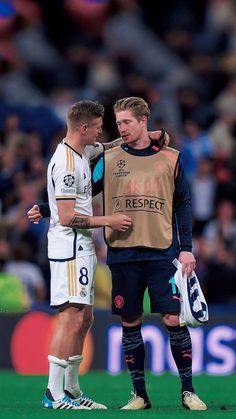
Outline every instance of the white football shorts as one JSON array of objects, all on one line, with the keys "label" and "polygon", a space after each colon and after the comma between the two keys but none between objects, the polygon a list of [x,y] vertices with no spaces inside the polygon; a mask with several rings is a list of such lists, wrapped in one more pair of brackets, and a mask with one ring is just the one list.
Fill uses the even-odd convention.
[{"label": "white football shorts", "polygon": [[52,307],[58,307],[68,302],[89,305],[93,305],[94,301],[94,275],[96,268],[97,259],[95,254],[90,255],[81,256],[69,261],[50,261],[51,279],[51,301],[50,303]]}]

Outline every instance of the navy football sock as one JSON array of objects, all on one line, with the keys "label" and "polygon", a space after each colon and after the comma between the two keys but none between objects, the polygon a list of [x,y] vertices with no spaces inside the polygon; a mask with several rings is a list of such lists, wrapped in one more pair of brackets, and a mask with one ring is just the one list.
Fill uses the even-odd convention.
[{"label": "navy football sock", "polygon": [[123,333],[122,340],[123,348],[125,359],[132,381],[135,393],[139,396],[143,398],[145,402],[148,401],[148,398],[145,385],[144,371],[144,367],[145,351],[144,344],[141,332],[141,323],[140,325],[129,327],[123,326]]},{"label": "navy football sock", "polygon": [[46,391],[46,396],[47,396],[49,400],[54,401],[55,401],[51,393],[50,389],[47,388]]},{"label": "navy football sock", "polygon": [[189,331],[186,326],[181,327],[181,326],[172,327],[170,326],[166,326],[169,332],[171,351],[177,367],[181,381],[182,387],[182,391],[189,391],[194,392],[192,384],[192,350],[191,339]]}]

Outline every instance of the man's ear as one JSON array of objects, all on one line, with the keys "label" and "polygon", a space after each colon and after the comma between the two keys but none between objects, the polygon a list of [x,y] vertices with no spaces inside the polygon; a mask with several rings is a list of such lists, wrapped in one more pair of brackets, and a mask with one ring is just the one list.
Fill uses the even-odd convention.
[{"label": "man's ear", "polygon": [[140,119],[140,121],[142,125],[143,126],[147,126],[147,117],[146,116],[142,116]]},{"label": "man's ear", "polygon": [[81,127],[82,133],[86,134],[85,133],[87,132],[88,126],[87,124],[83,124]]}]

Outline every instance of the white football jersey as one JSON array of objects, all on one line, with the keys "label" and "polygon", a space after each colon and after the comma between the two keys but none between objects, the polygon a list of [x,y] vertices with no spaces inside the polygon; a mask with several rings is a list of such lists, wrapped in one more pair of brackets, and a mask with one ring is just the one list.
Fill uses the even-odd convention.
[{"label": "white football jersey", "polygon": [[63,140],[57,147],[48,166],[47,175],[47,185],[48,197],[51,215],[48,236],[48,256],[50,260],[59,261],[74,259],[76,254],[76,250],[81,251],[81,256],[95,253],[95,249],[92,236],[93,229],[83,229],[66,227],[61,225],[59,221],[57,206],[57,200],[75,200],[75,211],[85,215],[92,216],[92,194],[91,175],[89,163],[89,159],[95,157],[103,151],[102,144],[86,147],[84,154],[79,154],[73,149]]}]

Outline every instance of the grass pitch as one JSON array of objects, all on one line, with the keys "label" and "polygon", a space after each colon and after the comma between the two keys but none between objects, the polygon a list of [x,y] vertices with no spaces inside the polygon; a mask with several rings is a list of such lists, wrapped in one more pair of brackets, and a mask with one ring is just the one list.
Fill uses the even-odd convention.
[{"label": "grass pitch", "polygon": [[199,396],[205,401],[208,406],[208,410],[201,412],[188,411],[182,408],[180,401],[180,386],[178,378],[168,373],[160,376],[155,376],[148,373],[146,375],[148,393],[153,406],[151,410],[137,411],[120,411],[119,406],[124,405],[130,397],[131,383],[127,372],[117,376],[111,376],[102,372],[92,372],[80,378],[81,386],[90,397],[108,406],[108,410],[104,411],[62,411],[45,410],[40,407],[41,398],[45,390],[47,383],[47,377],[43,376],[26,376],[18,375],[13,372],[1,372],[0,374],[0,418],[5,419],[17,419],[68,418],[73,418],[77,417],[85,418],[90,417],[94,419],[103,418],[119,418],[124,419],[134,417],[152,419],[181,419],[188,418],[195,419],[204,417],[213,419],[218,418],[227,419],[228,417],[236,418],[236,374],[224,377],[201,375],[194,378],[194,385]]}]

